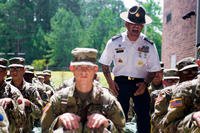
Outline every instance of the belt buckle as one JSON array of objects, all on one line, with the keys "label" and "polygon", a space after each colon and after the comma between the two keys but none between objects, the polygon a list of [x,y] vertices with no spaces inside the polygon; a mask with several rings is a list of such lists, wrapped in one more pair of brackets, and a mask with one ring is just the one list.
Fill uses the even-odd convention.
[{"label": "belt buckle", "polygon": [[128,76],[128,80],[134,80],[134,77],[132,77]]}]

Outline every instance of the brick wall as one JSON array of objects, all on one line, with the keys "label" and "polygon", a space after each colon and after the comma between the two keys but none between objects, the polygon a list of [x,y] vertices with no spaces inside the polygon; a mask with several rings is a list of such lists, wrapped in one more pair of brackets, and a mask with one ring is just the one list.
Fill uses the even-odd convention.
[{"label": "brick wall", "polygon": [[[165,68],[170,68],[172,63],[171,58],[173,54],[176,59],[173,61],[178,61],[183,58],[186,57],[190,56],[195,57],[196,49],[196,16],[192,16],[191,18],[183,19],[182,20],[182,16],[189,12],[193,10],[196,10],[196,0],[164,0],[163,20],[163,24],[162,45],[162,60],[165,64]],[[170,13],[171,15],[171,20],[170,17]]]}]

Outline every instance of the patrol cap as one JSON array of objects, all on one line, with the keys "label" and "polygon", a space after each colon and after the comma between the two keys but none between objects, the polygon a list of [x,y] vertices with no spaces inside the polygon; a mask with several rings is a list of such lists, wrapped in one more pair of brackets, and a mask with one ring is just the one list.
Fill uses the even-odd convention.
[{"label": "patrol cap", "polygon": [[35,74],[34,73],[34,67],[30,65],[25,65],[25,69],[26,69],[25,73]]},{"label": "patrol cap", "polygon": [[25,59],[21,57],[14,57],[10,59],[9,60],[9,66],[7,67],[24,67]]},{"label": "patrol cap", "polygon": [[37,78],[40,79],[44,79],[44,74],[41,72],[37,72],[39,73],[36,73]]},{"label": "patrol cap", "polygon": [[177,62],[176,66],[179,72],[180,71],[181,71],[192,68],[198,68],[198,66],[195,62],[195,58],[191,57],[188,57],[184,58],[178,62]]},{"label": "patrol cap", "polygon": [[51,76],[51,70],[44,70],[43,73],[45,75]]},{"label": "patrol cap", "polygon": [[0,68],[7,68],[8,60],[4,58],[0,58]]},{"label": "patrol cap", "polygon": [[180,79],[178,75],[178,70],[176,69],[164,69],[164,75],[163,73],[164,78],[163,76],[164,81],[166,79]]},{"label": "patrol cap", "polygon": [[72,53],[74,59],[73,60],[73,61],[69,64],[73,66],[76,65],[88,65],[95,66],[96,64],[96,60],[98,51],[96,49],[92,48],[76,48],[74,49],[73,49],[71,53]]},{"label": "patrol cap", "polygon": [[147,14],[146,16],[146,12],[144,8],[138,5],[136,6],[134,6],[129,9],[130,10],[126,12],[122,12],[120,15],[120,16],[124,21],[135,24],[149,24],[153,21],[152,20]]}]

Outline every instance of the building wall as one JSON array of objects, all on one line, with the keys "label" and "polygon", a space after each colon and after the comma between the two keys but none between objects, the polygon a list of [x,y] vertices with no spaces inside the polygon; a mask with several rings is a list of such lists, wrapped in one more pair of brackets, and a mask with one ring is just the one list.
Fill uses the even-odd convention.
[{"label": "building wall", "polygon": [[[196,49],[196,16],[191,16],[191,18],[183,19],[182,18],[185,14],[191,11],[196,10],[196,6],[197,2],[196,0],[164,0],[163,20],[163,24],[162,45],[162,62],[164,62],[165,66],[165,68],[170,68],[174,66],[177,61],[181,60],[182,58],[190,56],[195,57]],[[171,14],[171,21],[170,19],[170,15],[168,14]],[[175,62],[174,64],[172,60],[174,60]],[[174,58],[172,59],[172,55]]]}]

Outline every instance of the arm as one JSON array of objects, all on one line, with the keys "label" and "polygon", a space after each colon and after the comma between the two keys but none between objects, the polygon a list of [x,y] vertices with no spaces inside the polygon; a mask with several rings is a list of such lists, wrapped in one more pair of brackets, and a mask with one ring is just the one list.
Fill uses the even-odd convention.
[{"label": "arm", "polygon": [[144,82],[138,83],[137,86],[139,87],[135,93],[134,94],[135,96],[142,95],[145,91],[146,88],[147,90],[147,86],[148,87],[150,83],[153,79],[155,76],[156,72],[148,72],[147,76],[144,78]]},{"label": "arm", "polygon": [[118,95],[118,86],[117,85],[112,79],[111,73],[108,65],[106,65],[102,64],[102,70],[107,82],[109,86],[109,87],[114,95]]}]

